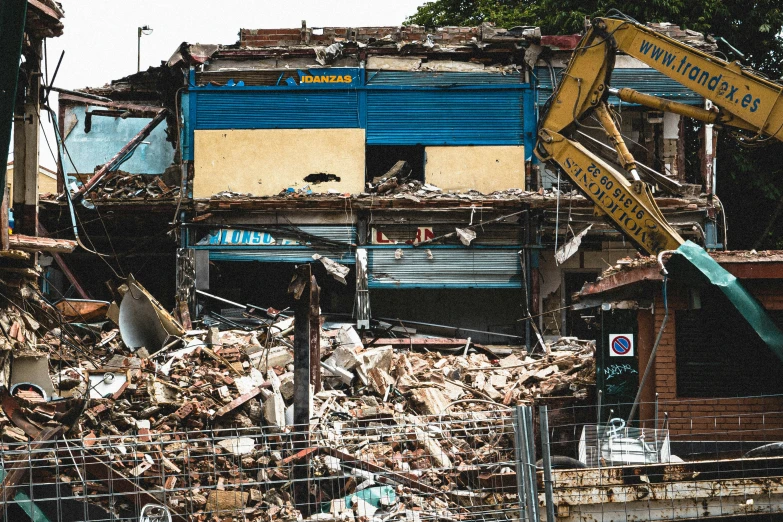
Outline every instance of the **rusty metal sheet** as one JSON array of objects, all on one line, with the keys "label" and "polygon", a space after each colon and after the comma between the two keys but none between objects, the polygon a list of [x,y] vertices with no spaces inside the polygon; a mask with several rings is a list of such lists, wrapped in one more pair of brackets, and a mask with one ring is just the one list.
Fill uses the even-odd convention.
[{"label": "rusty metal sheet", "polygon": [[671,521],[713,517],[776,513],[783,513],[783,488],[779,479],[758,481],[741,479],[729,481],[701,481],[620,487],[590,488],[556,488],[554,493],[559,522]]},{"label": "rusty metal sheet", "polygon": [[739,459],[687,463],[561,470],[553,470],[554,498],[557,505],[559,522],[651,521],[685,520],[697,518],[783,512],[783,458]]}]

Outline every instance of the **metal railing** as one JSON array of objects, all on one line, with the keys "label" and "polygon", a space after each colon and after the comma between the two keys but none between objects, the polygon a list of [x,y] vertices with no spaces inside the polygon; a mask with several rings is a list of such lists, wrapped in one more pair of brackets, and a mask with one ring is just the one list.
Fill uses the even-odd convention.
[{"label": "metal railing", "polygon": [[496,520],[515,518],[518,511],[514,452],[515,430],[511,410],[453,412],[438,416],[413,416],[383,412],[369,413],[366,407],[360,419],[336,415],[306,429],[292,425],[284,432],[260,428],[163,433],[70,440],[62,437],[47,441],[5,444],[0,459],[4,472],[2,513],[6,520],[24,520],[24,514],[35,520],[63,521],[74,520],[108,521],[140,520],[145,505],[166,506],[173,520],[243,519],[254,520],[363,520]]},{"label": "metal railing", "polygon": [[545,496],[549,522],[566,522],[582,520],[637,520],[662,521],[735,516],[765,515],[783,513],[783,396],[669,400],[640,404],[641,419],[629,423],[620,414],[631,410],[631,404],[615,404],[596,410],[595,406],[574,406],[541,412],[542,427],[541,440],[554,452],[552,468],[544,471],[544,484],[551,484],[552,493]]},{"label": "metal railing", "polygon": [[[594,406],[497,408],[446,412],[440,415],[415,416],[398,413],[357,400],[356,410],[334,411],[310,426],[288,426],[285,430],[257,427],[69,439],[60,435],[26,443],[3,443],[0,458],[2,477],[0,515],[10,521],[31,519],[37,522],[203,520],[391,522],[502,520],[565,522],[580,520],[681,520],[709,517],[783,513],[783,396],[643,403],[641,420],[622,427],[606,410],[600,423]],[[592,445],[593,462],[585,462],[586,445]],[[614,405],[615,411],[623,411],[627,405]],[[592,418],[591,423],[571,420]]]}]

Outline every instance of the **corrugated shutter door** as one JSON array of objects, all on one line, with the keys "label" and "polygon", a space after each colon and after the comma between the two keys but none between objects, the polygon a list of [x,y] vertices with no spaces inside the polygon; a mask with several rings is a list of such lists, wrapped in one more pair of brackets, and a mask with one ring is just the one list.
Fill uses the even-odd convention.
[{"label": "corrugated shutter door", "polygon": [[355,264],[355,255],[351,252],[320,248],[296,247],[209,247],[209,261],[228,261],[303,263],[314,262],[312,255],[318,254],[343,264]]},{"label": "corrugated shutter door", "polygon": [[468,249],[458,248],[431,248],[433,260],[428,258],[427,249],[421,248],[403,248],[403,258],[395,259],[395,248],[368,248],[369,280],[369,288],[519,288],[521,284],[519,259],[516,249]]},{"label": "corrugated shutter door", "polygon": [[367,92],[367,144],[391,145],[522,145],[523,135],[523,93],[526,87],[521,74],[514,72],[507,74],[475,72],[368,71]]},{"label": "corrugated shutter door", "polygon": [[367,84],[373,86],[379,85],[437,87],[449,87],[479,85],[518,85],[523,82],[522,75],[518,72],[512,72],[503,74],[482,72],[438,72],[418,71],[414,72],[408,71],[367,71],[368,78]]},{"label": "corrugated shutter door", "polygon": [[195,248],[209,250],[210,261],[246,261],[303,263],[313,262],[313,254],[319,254],[344,264],[355,264],[355,256],[349,244],[356,243],[357,233],[355,225],[337,225],[333,226],[313,225],[303,225],[295,227],[291,233],[287,234],[285,225],[268,232],[279,242],[287,238],[296,239],[296,231],[310,235],[348,244],[343,248],[339,246],[322,246],[315,237],[310,239],[305,236],[300,239],[313,244],[309,246],[279,246],[275,245],[262,247],[219,245],[209,246],[196,246]]},{"label": "corrugated shutter door", "polygon": [[227,89],[195,92],[195,129],[291,129],[314,128],[360,128],[358,95],[356,90],[350,89],[271,90],[259,89]]},{"label": "corrugated shutter door", "polygon": [[523,118],[522,91],[517,89],[438,90],[381,90],[369,89],[367,93],[367,144],[410,145],[517,145],[523,143]]},{"label": "corrugated shutter door", "polygon": [[[703,105],[703,98],[683,85],[673,80],[653,69],[618,69],[613,70],[611,86],[619,89],[625,87],[633,89],[643,93],[669,100],[694,105]],[[537,68],[535,72],[538,79],[538,104],[544,104],[553,92],[551,75],[547,68]],[[610,96],[608,102],[617,105],[622,102],[616,96]],[[555,74],[558,78],[563,69],[555,69]],[[638,104],[621,103],[626,106],[639,106]]]}]

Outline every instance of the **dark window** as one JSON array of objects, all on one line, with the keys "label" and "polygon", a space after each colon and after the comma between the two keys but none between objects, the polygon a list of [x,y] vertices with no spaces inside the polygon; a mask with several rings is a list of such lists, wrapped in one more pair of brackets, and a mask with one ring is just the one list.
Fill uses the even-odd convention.
[{"label": "dark window", "polygon": [[573,295],[581,290],[584,285],[589,282],[594,282],[599,273],[594,271],[576,272],[567,271],[563,273],[565,289],[563,308],[565,312],[565,325],[564,334],[568,336],[573,336],[584,340],[597,338],[597,331],[592,327],[594,316],[592,309],[576,310],[570,308],[574,304]]},{"label": "dark window", "polygon": [[[677,396],[682,397],[732,397],[783,393],[783,364],[722,295],[709,289],[701,295],[702,308],[676,311],[676,354]],[[783,325],[783,313],[774,310],[769,315],[778,326]]]},{"label": "dark window", "polygon": [[399,161],[403,160],[407,162],[411,169],[410,180],[424,181],[424,146],[397,146],[373,145],[366,147],[366,180],[370,182],[373,178],[384,175],[387,172]]}]

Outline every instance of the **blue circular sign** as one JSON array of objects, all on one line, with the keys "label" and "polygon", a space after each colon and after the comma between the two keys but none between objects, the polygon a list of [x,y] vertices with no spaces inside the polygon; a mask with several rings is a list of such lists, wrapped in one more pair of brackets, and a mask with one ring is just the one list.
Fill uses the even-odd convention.
[{"label": "blue circular sign", "polygon": [[618,336],[613,339],[611,345],[611,349],[614,354],[621,355],[625,355],[629,353],[632,346],[631,341],[628,337],[624,336]]}]

